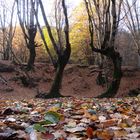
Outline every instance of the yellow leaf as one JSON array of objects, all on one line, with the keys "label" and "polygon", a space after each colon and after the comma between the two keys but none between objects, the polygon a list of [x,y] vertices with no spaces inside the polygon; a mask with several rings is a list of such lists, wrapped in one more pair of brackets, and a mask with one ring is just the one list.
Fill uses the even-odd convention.
[{"label": "yellow leaf", "polygon": [[48,110],[51,111],[57,112],[60,108],[55,106],[53,107],[52,107]]},{"label": "yellow leaf", "polygon": [[118,126],[122,128],[124,128],[128,127],[126,123],[120,123]]},{"label": "yellow leaf", "polygon": [[116,130],[115,132],[114,130],[115,137],[118,138],[123,137],[127,135],[127,132],[124,130]]}]

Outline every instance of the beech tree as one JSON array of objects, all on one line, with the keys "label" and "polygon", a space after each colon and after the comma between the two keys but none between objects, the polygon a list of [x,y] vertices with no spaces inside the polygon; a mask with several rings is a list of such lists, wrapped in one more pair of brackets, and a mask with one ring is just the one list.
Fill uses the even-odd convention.
[{"label": "beech tree", "polygon": [[[113,78],[111,83],[106,91],[98,97],[114,97],[116,94],[119,88],[120,83],[122,75],[121,66],[122,59],[119,53],[118,51],[117,53],[114,43],[117,32],[120,19],[120,15],[122,0],[118,1],[114,0],[84,0],[88,16],[89,25],[90,39],[90,45],[93,52],[95,52],[99,53],[104,56],[105,56],[112,61],[113,65]],[[96,35],[98,42],[98,46],[97,48],[94,42],[94,36]]]},{"label": "beech tree", "polygon": [[[62,84],[63,72],[65,67],[69,60],[71,52],[71,47],[69,39],[69,24],[67,10],[65,2],[65,0],[57,0],[55,4],[56,4],[55,9],[55,19],[57,35],[57,40],[53,35],[52,30],[45,12],[43,4],[41,0],[38,0],[40,9],[44,20],[45,26],[47,30],[49,37],[53,46],[53,48],[56,54],[57,58],[53,58],[50,51],[48,47],[48,45],[44,37],[41,27],[39,23],[38,16],[36,15],[36,18],[41,36],[46,48],[53,63],[54,67],[56,70],[56,72],[55,77],[50,90],[48,94],[44,95],[45,98],[53,98],[60,97],[62,96],[60,92],[61,84]],[[36,12],[36,10],[34,8],[35,14]],[[63,31],[64,35],[63,37],[62,33]],[[39,95],[37,96],[41,96],[43,95]]]},{"label": "beech tree", "polygon": [[0,23],[1,29],[0,29],[2,34],[1,35],[2,39],[1,37],[1,47],[2,45],[0,53],[2,54],[2,59],[7,60],[11,60],[12,58],[12,45],[13,39],[15,32],[16,26],[16,22],[14,26],[13,24],[13,17],[15,10],[15,2],[13,2],[11,9],[8,7],[6,2],[5,1],[1,1],[0,10]]},{"label": "beech tree", "polygon": [[19,20],[19,22],[23,32],[25,41],[28,49],[29,49],[29,57],[27,66],[27,70],[31,70],[33,68],[35,60],[36,54],[35,46],[36,47],[37,47],[37,43],[35,42],[35,38],[37,31],[37,25],[35,20],[35,16],[33,8],[33,6],[36,10],[36,14],[38,14],[38,1],[34,0],[33,1],[31,5],[31,0],[16,0],[17,6],[17,12]]},{"label": "beech tree", "polygon": [[124,18],[123,22],[124,21],[126,26],[130,32],[136,48],[136,50],[140,56],[140,20],[139,11],[140,13],[139,1],[137,0],[128,1],[130,0],[124,0],[123,3],[123,10],[125,15]]}]

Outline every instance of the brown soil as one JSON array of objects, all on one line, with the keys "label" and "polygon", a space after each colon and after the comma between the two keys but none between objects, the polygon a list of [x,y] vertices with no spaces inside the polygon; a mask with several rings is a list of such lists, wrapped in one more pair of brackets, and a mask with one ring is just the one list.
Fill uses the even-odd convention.
[{"label": "brown soil", "polygon": [[[43,64],[39,63],[35,65],[35,71],[29,72],[29,75],[35,80],[38,85],[35,87],[25,87],[22,85],[20,80],[14,80],[18,77],[17,72],[18,71],[10,72],[1,72],[0,75],[0,99],[27,99],[34,98],[37,93],[46,92],[48,91],[50,87],[53,80],[54,75],[54,71],[51,65]],[[64,95],[69,95],[79,97],[94,97],[105,91],[106,87],[104,86],[100,86],[96,84],[96,78],[98,73],[98,69],[94,66],[85,67],[71,64],[66,67],[64,74],[64,78],[62,86],[61,93]],[[131,67],[123,67],[123,75],[124,75],[122,79],[119,91],[116,97],[122,97],[128,94],[129,91],[136,88],[140,87],[140,70],[137,69],[137,70]],[[19,71],[18,67],[20,66],[13,66]]]}]

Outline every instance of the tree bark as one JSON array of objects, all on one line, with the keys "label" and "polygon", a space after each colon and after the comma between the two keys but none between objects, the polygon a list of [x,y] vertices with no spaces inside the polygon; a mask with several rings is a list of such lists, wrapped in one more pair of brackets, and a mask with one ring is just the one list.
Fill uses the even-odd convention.
[{"label": "tree bark", "polygon": [[49,94],[45,95],[45,98],[55,98],[62,97],[64,96],[60,94],[60,91],[62,83],[64,69],[66,65],[68,62],[70,56],[71,50],[71,48],[69,47],[67,48],[66,48],[63,54],[59,56],[57,65],[56,74],[51,88],[49,92]]},{"label": "tree bark", "polygon": [[6,46],[4,54],[4,60],[9,60],[10,56],[9,57],[10,53],[9,51],[10,49]]},{"label": "tree bark", "polygon": [[60,92],[62,81],[63,76],[64,66],[62,66],[59,64],[56,71],[55,78],[54,80],[51,88],[48,95],[46,97],[54,98],[61,97],[63,96],[60,94]]},{"label": "tree bark", "polygon": [[27,70],[29,70],[33,69],[34,64],[36,55],[36,50],[35,49],[36,45],[35,42],[35,38],[37,31],[37,29],[35,25],[34,27],[30,27],[30,29],[28,29],[29,39],[28,38],[29,41],[27,45],[27,47],[29,50],[29,57],[27,66]]},{"label": "tree bark", "polygon": [[[41,0],[39,0],[39,5],[41,9],[41,13],[42,13],[46,28],[47,28],[48,34],[52,44],[55,52],[57,56],[57,60],[56,68],[54,64],[54,66],[56,69],[56,74],[51,88],[48,94],[37,95],[36,97],[41,97],[42,95],[42,98],[55,98],[62,97],[62,95],[60,93],[61,85],[63,76],[63,72],[66,65],[67,64],[70,57],[71,51],[71,47],[69,39],[69,24],[68,20],[67,9],[65,4],[65,0],[60,1],[59,4],[62,4],[63,13],[65,21],[65,23],[63,20],[58,22],[63,22],[65,26],[64,29],[63,27],[63,25],[61,29],[58,30],[62,30],[63,29],[65,34],[65,47],[60,43],[62,46],[58,46],[56,41],[53,35],[51,30],[51,26],[50,26],[47,18],[45,12],[43,4]],[[47,42],[44,41],[44,37],[42,36],[40,37],[43,37],[43,40],[46,44],[47,49],[48,49]],[[64,38],[63,37],[59,35],[61,34],[57,34],[59,39],[62,38]],[[37,16],[36,17],[37,19]],[[37,21],[38,23],[38,20]]]},{"label": "tree bark", "polygon": [[105,55],[110,58],[111,58],[111,59],[113,63],[114,70],[113,75],[113,79],[109,87],[106,92],[96,97],[102,98],[104,97],[108,97],[110,98],[115,96],[116,95],[119,88],[121,79],[122,77],[122,73],[121,68],[122,58],[121,58],[119,53],[114,50],[109,49],[111,50],[106,54]]},{"label": "tree bark", "polygon": [[31,46],[29,49],[29,57],[27,66],[27,70],[29,70],[33,69],[35,60],[36,54],[34,43],[33,43],[29,46]]}]

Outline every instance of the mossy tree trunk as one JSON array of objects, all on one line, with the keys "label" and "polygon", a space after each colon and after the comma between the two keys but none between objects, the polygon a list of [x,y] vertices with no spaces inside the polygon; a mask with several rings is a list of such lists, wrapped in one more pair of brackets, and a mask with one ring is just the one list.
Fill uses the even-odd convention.
[{"label": "mossy tree trunk", "polygon": [[[92,1],[84,0],[88,16],[89,25],[90,39],[91,37],[90,45],[93,52],[96,52],[109,58],[113,63],[114,70],[113,73],[113,79],[111,83],[106,92],[99,96],[97,97],[113,97],[116,95],[119,88],[122,75],[121,68],[121,64],[122,60],[118,51],[116,53],[115,42],[116,35],[118,31],[118,27],[120,19],[121,8],[122,0],[121,0],[117,3],[116,1],[118,0],[108,0],[104,3],[100,3],[100,1]],[[96,46],[94,42],[94,36],[95,36],[99,37],[98,42],[98,47],[94,47]],[[101,10],[100,9],[101,7],[105,9]],[[99,21],[97,23],[97,25],[95,21]],[[93,13],[93,9],[95,9],[94,11]],[[104,5],[102,6],[101,4],[102,4]]]},{"label": "mossy tree trunk", "polygon": [[122,77],[122,73],[121,68],[122,58],[121,58],[119,53],[114,51],[114,50],[109,52],[105,55],[108,57],[112,60],[113,64],[114,71],[113,72],[113,79],[106,92],[98,96],[99,98],[108,97],[108,98],[110,97],[114,97],[116,95],[119,88],[121,79]]},{"label": "mossy tree trunk", "polygon": [[36,55],[36,51],[35,47],[36,49],[36,44],[35,39],[37,31],[37,26],[35,25],[31,25],[29,29],[28,30],[28,40],[27,47],[29,50],[29,57],[27,66],[27,70],[32,70],[34,66],[35,59]]},{"label": "mossy tree trunk", "polygon": [[50,96],[53,97],[61,97],[60,91],[62,82],[63,75],[64,67],[63,67],[59,64],[56,70],[55,78],[53,82],[52,86],[49,92]]},{"label": "mossy tree trunk", "polygon": [[60,94],[60,91],[62,83],[64,69],[66,65],[68,62],[71,52],[71,48],[69,47],[67,47],[61,56],[59,56],[57,65],[55,77],[50,90],[49,92],[50,93],[46,95],[45,98],[55,98],[62,97],[64,96]]},{"label": "mossy tree trunk", "polygon": [[[57,43],[54,35],[51,30],[51,26],[50,26],[47,18],[45,12],[44,7],[42,1],[43,0],[40,0],[38,1],[40,6],[42,15],[44,20],[45,25],[47,29],[48,34],[52,44],[55,52],[57,56],[57,61],[56,59],[57,64],[56,67],[53,67],[57,70],[56,71],[55,77],[50,90],[48,94],[43,95],[43,98],[55,98],[62,97],[61,93],[60,95],[61,84],[62,86],[63,72],[65,67],[69,60],[71,52],[71,47],[69,39],[69,23],[68,19],[67,10],[65,3],[65,0],[59,1],[58,4],[56,0],[56,3],[57,7],[61,6],[63,10],[63,15],[65,16],[61,19],[62,18],[59,18],[61,14],[59,9],[55,8],[55,17],[57,33],[58,41]],[[44,43],[46,46],[47,50],[49,49],[46,41],[43,38]],[[64,23],[65,27],[61,27],[61,22]],[[65,36],[65,38],[63,38],[62,34],[60,34],[64,32]],[[63,20],[63,18],[65,20],[65,24]],[[61,42],[63,40],[66,42]],[[43,37],[42,35],[41,37]],[[37,19],[37,16],[36,17]]]},{"label": "mossy tree trunk", "polygon": [[29,51],[29,57],[27,66],[27,70],[29,70],[33,69],[36,55],[35,44],[34,40],[30,41],[29,39],[29,49],[28,47]]}]

